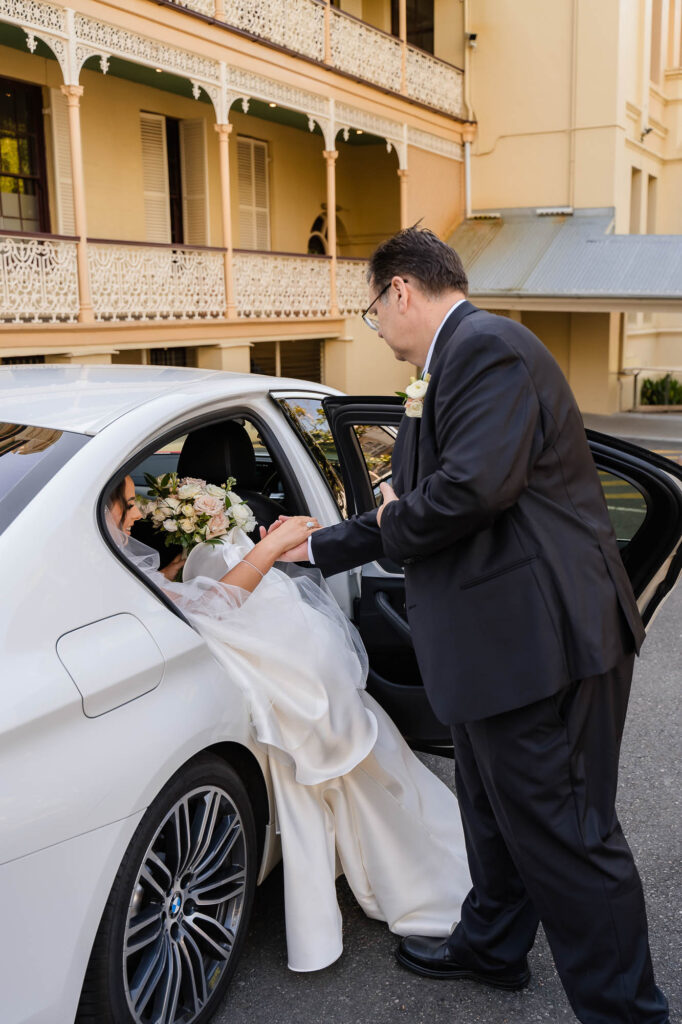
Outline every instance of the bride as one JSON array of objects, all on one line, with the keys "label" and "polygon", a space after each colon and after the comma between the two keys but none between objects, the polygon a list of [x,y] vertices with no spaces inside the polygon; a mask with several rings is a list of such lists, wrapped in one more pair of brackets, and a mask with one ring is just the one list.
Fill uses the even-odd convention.
[{"label": "bride", "polygon": [[111,493],[108,507],[128,558],[137,564],[175,601],[244,694],[249,707],[254,737],[267,751],[282,842],[288,963],[293,971],[315,971],[330,965],[342,953],[342,923],[334,885],[339,866],[365,914],[385,922],[396,935],[447,936],[459,917],[460,906],[471,885],[456,797],[413,755],[389,717],[365,690],[368,658],[356,629],[348,622],[321,578],[315,583],[308,572],[293,568],[293,576],[274,566],[285,554],[300,545],[319,524],[309,517],[297,516],[275,523],[256,545],[236,527],[216,545],[200,544],[191,551],[183,567],[183,583],[173,582],[183,560],[180,556],[160,572],[158,554],[130,537],[131,526],[140,517],[130,476]]}]

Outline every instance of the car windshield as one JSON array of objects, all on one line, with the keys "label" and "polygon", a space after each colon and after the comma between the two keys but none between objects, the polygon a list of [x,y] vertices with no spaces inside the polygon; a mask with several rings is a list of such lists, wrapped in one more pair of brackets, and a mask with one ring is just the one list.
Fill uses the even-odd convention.
[{"label": "car windshield", "polygon": [[0,422],[0,533],[2,533],[39,491],[56,473],[90,438],[84,435],[47,428],[4,422]]}]

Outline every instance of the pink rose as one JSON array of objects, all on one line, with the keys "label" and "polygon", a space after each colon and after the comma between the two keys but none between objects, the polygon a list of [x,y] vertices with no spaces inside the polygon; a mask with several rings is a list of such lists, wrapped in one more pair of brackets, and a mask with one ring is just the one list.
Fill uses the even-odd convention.
[{"label": "pink rose", "polygon": [[224,500],[210,495],[203,494],[196,498],[194,502],[194,507],[197,512],[204,513],[215,516],[224,511]]},{"label": "pink rose", "polygon": [[221,511],[210,519],[207,525],[206,536],[207,539],[223,535],[227,532],[230,527],[230,523],[225,513]]}]

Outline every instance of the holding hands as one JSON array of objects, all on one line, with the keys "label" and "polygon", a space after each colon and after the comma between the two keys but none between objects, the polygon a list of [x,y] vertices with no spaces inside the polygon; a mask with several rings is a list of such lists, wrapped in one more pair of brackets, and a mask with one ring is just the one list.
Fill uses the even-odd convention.
[{"label": "holding hands", "polygon": [[274,556],[275,560],[289,562],[308,561],[308,549],[307,538],[321,526],[315,517],[301,516],[289,517],[282,515],[266,530],[262,525],[260,529],[261,542],[272,540],[273,549],[277,552]]}]

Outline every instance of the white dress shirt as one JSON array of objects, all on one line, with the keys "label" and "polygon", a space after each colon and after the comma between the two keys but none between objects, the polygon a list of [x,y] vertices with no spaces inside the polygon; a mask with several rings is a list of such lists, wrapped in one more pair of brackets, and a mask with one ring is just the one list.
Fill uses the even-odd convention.
[{"label": "white dress shirt", "polygon": [[[445,322],[454,311],[466,299],[461,299],[454,303],[449,309],[441,321],[435,333],[427,354],[422,373],[422,378],[427,374],[435,346],[441,330]],[[307,542],[308,548],[308,560],[311,564],[315,564],[312,552],[312,544],[311,546],[312,537],[309,537]]]}]

